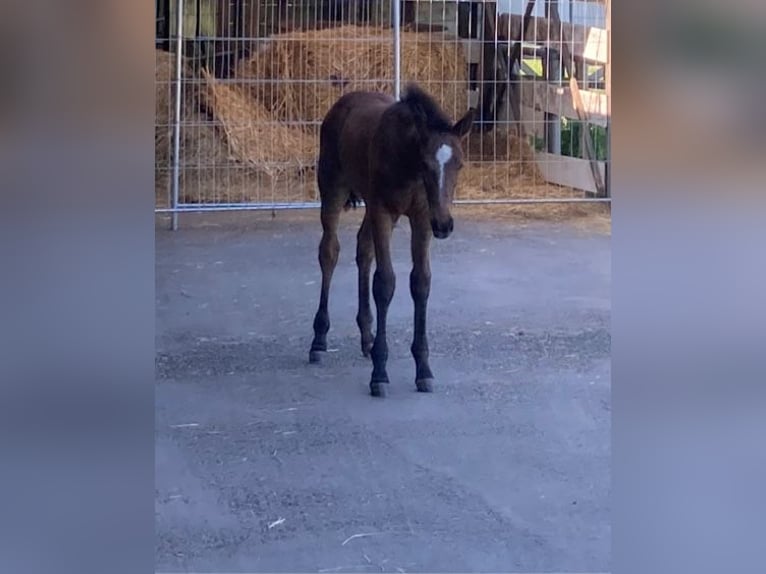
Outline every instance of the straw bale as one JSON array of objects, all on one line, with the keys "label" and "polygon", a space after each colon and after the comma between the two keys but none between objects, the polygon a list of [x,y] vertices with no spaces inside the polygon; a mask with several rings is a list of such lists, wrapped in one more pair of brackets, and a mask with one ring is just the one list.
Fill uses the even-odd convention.
[{"label": "straw bale", "polygon": [[[220,172],[229,162],[219,122],[209,120],[201,106],[200,81],[195,78],[188,60],[183,60],[182,102],[181,113],[179,161],[181,190],[200,188],[200,181],[212,181],[216,171]],[[173,121],[175,97],[175,55],[156,49],[155,82],[155,186],[156,204],[163,207],[168,205],[171,186]]]},{"label": "straw bale", "polygon": [[[155,50],[155,163],[160,164],[168,162],[171,155],[172,128],[175,102],[176,78],[175,72],[176,68],[175,55],[161,50]],[[184,81],[182,85],[182,114],[191,114],[194,110],[194,90],[192,85]],[[183,59],[183,77],[188,79],[192,74],[188,60]]]},{"label": "straw bale", "polygon": [[472,132],[463,145],[465,153],[469,161],[481,162],[502,162],[504,175],[521,176],[527,176],[538,179],[543,179],[536,164],[534,151],[528,142],[518,137],[509,126],[497,126],[492,131],[481,133]]},{"label": "straw bale", "polygon": [[207,89],[204,93],[205,103],[225,132],[231,159],[257,167],[271,176],[279,175],[291,167],[311,165],[315,162],[315,136],[295,128],[291,128],[277,121],[265,106],[251,97],[246,88],[236,84],[222,82],[203,70],[203,76]]},{"label": "straw bale", "polygon": [[[273,36],[260,51],[250,58],[239,62],[235,76],[249,82],[251,93],[282,121],[319,123],[332,105],[342,94],[356,90],[371,90],[391,93],[393,84],[393,48],[389,28],[344,26],[336,28],[287,33]],[[402,77],[404,81],[416,81],[431,93],[447,113],[455,119],[467,111],[467,65],[461,46],[455,42],[435,42],[427,35],[414,32],[403,32],[401,41]]]},{"label": "straw bale", "polygon": [[467,162],[459,177],[457,195],[458,199],[500,199],[565,197],[575,194],[574,190],[546,182],[539,173],[524,173],[519,163],[510,160],[494,162]]}]

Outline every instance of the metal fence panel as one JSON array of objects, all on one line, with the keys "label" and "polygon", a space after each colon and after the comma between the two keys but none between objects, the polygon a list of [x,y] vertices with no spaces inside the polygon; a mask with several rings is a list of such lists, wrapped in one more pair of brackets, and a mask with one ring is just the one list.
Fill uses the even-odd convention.
[{"label": "metal fence panel", "polygon": [[558,1],[510,0],[504,2],[407,0],[298,0],[289,4],[275,0],[208,0],[187,10],[194,0],[172,0],[158,4],[158,26],[167,36],[157,39],[156,171],[156,213],[171,213],[173,229],[181,212],[311,208],[319,206],[315,171],[319,126],[326,111],[341,94],[357,89],[372,89],[397,94],[400,87],[414,80],[430,92],[454,120],[474,106],[480,118],[465,143],[468,162],[460,176],[458,203],[512,203],[610,201],[604,183],[608,164],[609,95],[603,86],[609,63],[603,44],[608,38],[603,21],[573,20],[572,2]]}]

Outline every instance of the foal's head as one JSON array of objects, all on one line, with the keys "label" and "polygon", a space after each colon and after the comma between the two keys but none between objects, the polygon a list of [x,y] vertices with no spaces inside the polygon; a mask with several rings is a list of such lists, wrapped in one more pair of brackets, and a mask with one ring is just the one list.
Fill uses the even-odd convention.
[{"label": "foal's head", "polygon": [[463,165],[463,153],[460,141],[469,133],[476,112],[472,108],[459,120],[453,124],[429,95],[414,85],[409,85],[400,103],[405,106],[411,115],[412,122],[408,128],[410,135],[416,143],[413,147],[416,151],[418,168],[426,195],[432,230],[435,237],[440,239],[447,238],[453,230],[454,224],[450,211],[455,192],[459,172]]}]

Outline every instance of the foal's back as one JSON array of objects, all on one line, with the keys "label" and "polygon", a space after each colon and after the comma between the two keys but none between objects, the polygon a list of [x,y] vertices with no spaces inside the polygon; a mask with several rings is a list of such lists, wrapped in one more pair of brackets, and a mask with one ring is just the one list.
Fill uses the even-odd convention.
[{"label": "foal's back", "polygon": [[374,92],[351,92],[341,97],[332,107],[323,121],[320,131],[320,144],[319,165],[320,191],[323,195],[331,190],[343,188],[351,194],[366,199],[369,176],[369,165],[368,152],[371,140],[379,124],[383,114],[396,100],[390,95]]}]

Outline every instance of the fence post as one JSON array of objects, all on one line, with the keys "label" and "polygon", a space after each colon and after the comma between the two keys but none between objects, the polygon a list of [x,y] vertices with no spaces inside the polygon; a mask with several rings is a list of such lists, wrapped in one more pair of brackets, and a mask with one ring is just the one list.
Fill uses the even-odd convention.
[{"label": "fence post", "polygon": [[176,231],[178,228],[178,218],[179,190],[180,176],[179,172],[180,154],[180,129],[182,88],[181,84],[183,75],[182,70],[183,35],[183,16],[184,0],[177,0],[176,52],[175,89],[175,97],[173,135],[173,164],[172,187],[172,197],[171,206],[173,210],[171,217],[171,230]]},{"label": "fence post", "polygon": [[400,75],[401,64],[400,60],[401,54],[400,46],[401,6],[401,0],[393,0],[392,4],[393,16],[393,30],[394,52],[394,96],[398,101],[400,98],[400,84],[401,80]]}]

